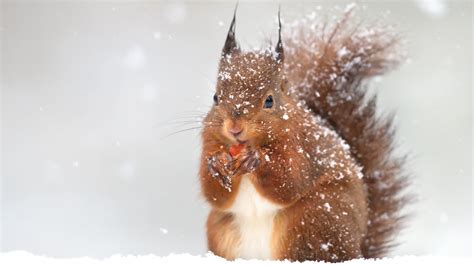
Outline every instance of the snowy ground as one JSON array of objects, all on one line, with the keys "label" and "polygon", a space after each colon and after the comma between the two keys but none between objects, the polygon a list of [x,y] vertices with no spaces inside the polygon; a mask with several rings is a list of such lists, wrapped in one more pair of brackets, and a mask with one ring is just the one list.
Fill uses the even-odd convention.
[{"label": "snowy ground", "polygon": [[[289,265],[293,264],[300,265],[333,265],[335,264],[321,262],[317,263],[313,262],[295,263],[291,263],[287,261],[269,261],[247,260],[238,260],[233,262],[227,261],[210,253],[203,256],[195,256],[187,254],[174,254],[163,257],[153,255],[139,256],[127,255],[129,256],[115,255],[103,260],[88,258],[82,258],[60,259],[34,255],[30,253],[22,251],[13,251],[15,252],[0,253],[0,264],[13,266],[16,265],[45,265],[49,266],[64,265],[204,265],[208,266],[217,265]],[[340,264],[349,265],[382,265],[386,266],[395,265],[429,265],[433,266],[438,265],[454,265],[458,266],[467,265],[472,265],[472,258],[459,258],[432,256],[405,256],[401,257],[391,258],[376,260],[355,260],[346,262]]]}]

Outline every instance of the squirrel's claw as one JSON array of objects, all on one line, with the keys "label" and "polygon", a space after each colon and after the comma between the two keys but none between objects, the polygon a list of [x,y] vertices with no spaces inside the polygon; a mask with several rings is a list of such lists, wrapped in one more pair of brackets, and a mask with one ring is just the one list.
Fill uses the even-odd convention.
[{"label": "squirrel's claw", "polygon": [[254,171],[260,163],[260,159],[259,152],[254,150],[248,152],[240,158],[233,159],[229,154],[224,152],[218,153],[212,156],[207,159],[207,164],[209,172],[212,177],[218,181],[221,186],[230,192],[232,185],[232,177],[240,173],[249,173]]},{"label": "squirrel's claw", "polygon": [[260,163],[260,155],[258,151],[254,150],[255,151],[249,152],[249,153],[244,159],[241,164],[239,168],[243,167],[244,170],[248,172],[252,172],[257,168]]},{"label": "squirrel's claw", "polygon": [[227,164],[231,158],[228,154],[222,153],[221,154],[217,154],[208,158],[207,163],[208,169],[211,176],[218,181],[220,185],[230,192],[232,183],[231,178],[231,173],[228,168]]}]

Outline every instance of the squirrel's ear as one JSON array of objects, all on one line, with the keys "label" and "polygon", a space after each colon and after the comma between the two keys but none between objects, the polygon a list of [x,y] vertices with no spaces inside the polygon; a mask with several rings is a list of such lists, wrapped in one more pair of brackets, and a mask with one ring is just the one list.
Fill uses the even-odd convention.
[{"label": "squirrel's ear", "polygon": [[287,79],[283,77],[280,82],[280,88],[281,92],[286,93],[288,92],[287,86],[288,88],[288,83]]},{"label": "squirrel's ear", "polygon": [[237,42],[235,38],[235,29],[236,11],[238,6],[238,2],[235,7],[234,12],[233,18],[229,29],[225,43],[222,51],[222,55],[226,55],[230,53],[234,50],[239,50]]},{"label": "squirrel's ear", "polygon": [[281,24],[280,13],[280,9],[279,7],[278,16],[278,41],[275,49],[276,55],[276,59],[280,62],[282,62],[284,58],[284,53],[282,41],[281,36]]}]

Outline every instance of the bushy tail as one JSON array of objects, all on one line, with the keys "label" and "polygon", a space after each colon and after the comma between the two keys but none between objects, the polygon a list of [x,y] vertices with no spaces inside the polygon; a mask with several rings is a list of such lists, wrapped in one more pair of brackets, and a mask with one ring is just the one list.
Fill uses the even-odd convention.
[{"label": "bushy tail", "polygon": [[340,20],[331,25],[327,23],[317,23],[309,16],[285,27],[285,71],[291,92],[298,96],[314,112],[327,120],[350,145],[353,154],[363,167],[364,179],[368,190],[369,218],[368,231],[361,249],[365,258],[382,257],[393,245],[393,237],[402,224],[403,216],[399,211],[408,200],[408,196],[401,191],[407,186],[407,179],[403,170],[404,158],[398,158],[393,155],[394,143],[394,132],[392,116],[380,116],[376,114],[376,96],[368,96],[364,81],[371,77],[384,73],[397,65],[401,57],[396,51],[399,39],[386,29],[361,27],[361,24],[352,24],[351,11],[347,11]]}]

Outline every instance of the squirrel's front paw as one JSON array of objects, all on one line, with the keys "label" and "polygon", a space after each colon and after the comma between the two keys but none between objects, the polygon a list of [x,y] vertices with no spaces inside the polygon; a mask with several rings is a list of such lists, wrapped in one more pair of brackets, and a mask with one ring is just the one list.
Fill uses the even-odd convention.
[{"label": "squirrel's front paw", "polygon": [[241,168],[242,168],[247,172],[252,172],[257,168],[260,163],[260,153],[256,150],[249,150],[245,155],[243,159],[242,160]]},{"label": "squirrel's front paw", "polygon": [[208,164],[208,169],[211,176],[219,182],[221,186],[225,188],[226,190],[231,191],[231,178],[232,174],[228,166],[232,160],[231,156],[227,153],[223,152],[220,152],[208,158],[207,162]]}]

